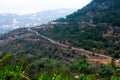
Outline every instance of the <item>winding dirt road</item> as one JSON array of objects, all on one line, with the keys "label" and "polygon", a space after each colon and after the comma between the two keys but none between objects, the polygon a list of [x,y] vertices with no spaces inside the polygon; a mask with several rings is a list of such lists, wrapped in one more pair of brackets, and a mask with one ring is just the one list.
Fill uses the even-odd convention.
[{"label": "winding dirt road", "polygon": [[[80,48],[76,48],[76,47],[71,47],[72,50],[77,51],[79,54],[84,55],[88,57],[88,61],[90,61],[90,62],[94,62],[94,63],[107,64],[111,63],[112,57],[100,54],[94,53]],[[55,44],[64,47],[68,48],[70,46],[57,42],[53,40],[52,39],[38,33],[37,31],[32,30],[31,28],[28,28],[28,30],[36,34],[36,35],[41,37],[49,41],[49,42],[51,42],[52,44]],[[93,54],[95,55],[93,56]],[[117,62],[117,61],[116,61]],[[118,64],[118,63],[117,63]],[[119,64],[120,64],[120,63]]]}]

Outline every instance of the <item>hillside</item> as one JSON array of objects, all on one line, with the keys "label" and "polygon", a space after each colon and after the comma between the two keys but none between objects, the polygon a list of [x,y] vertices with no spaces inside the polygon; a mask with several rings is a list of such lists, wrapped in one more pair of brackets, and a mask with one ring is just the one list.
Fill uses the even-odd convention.
[{"label": "hillside", "polygon": [[[67,44],[69,43],[70,46],[74,46],[98,53],[108,55],[117,58],[119,58],[120,57],[119,53],[120,55],[120,22],[119,24],[120,18],[120,1],[118,0],[93,0],[92,2],[83,8],[72,14],[67,16],[66,18],[61,18],[56,20],[51,23],[57,23],[55,24],[54,24],[54,28],[50,29],[48,29],[38,30],[40,34],[42,34],[62,43]],[[68,24],[65,24],[66,23]]]},{"label": "hillside", "polygon": [[[80,79],[81,80],[83,78],[91,80],[95,80],[99,78],[101,80],[105,79],[106,80],[110,79],[111,80],[119,78],[119,76],[117,76],[119,69],[120,64],[119,61],[115,60],[112,60],[112,58],[108,56],[102,55],[84,50],[84,49],[73,47],[57,42],[49,38],[38,33],[36,30],[37,30],[41,27],[36,27],[32,28],[23,28],[14,30],[5,35],[1,35],[0,44],[0,65],[1,63],[0,72],[0,77],[4,79],[7,78],[19,78],[27,80],[35,80],[39,78],[39,80],[44,80],[44,78],[48,78],[45,80],[51,80],[55,77],[53,76],[59,76],[58,78],[56,77],[55,79],[72,80],[77,80],[79,77]],[[115,65],[117,62],[117,66]],[[107,76],[105,75],[107,72]],[[5,74],[2,73],[5,72]],[[5,77],[2,76],[4,75]],[[114,77],[113,79],[111,78]],[[80,73],[80,77],[79,75]]]},{"label": "hillside", "polygon": [[118,0],[93,0],[92,2],[83,8],[74,13],[69,15],[65,18],[60,18],[51,22],[47,24],[43,24],[39,26],[33,27],[22,28],[16,29],[4,34],[0,34],[0,80],[18,80],[16,79],[23,80],[99,80],[120,80],[120,59],[119,61],[120,55],[120,27],[119,23],[120,17],[119,12],[120,14],[120,1]]}]

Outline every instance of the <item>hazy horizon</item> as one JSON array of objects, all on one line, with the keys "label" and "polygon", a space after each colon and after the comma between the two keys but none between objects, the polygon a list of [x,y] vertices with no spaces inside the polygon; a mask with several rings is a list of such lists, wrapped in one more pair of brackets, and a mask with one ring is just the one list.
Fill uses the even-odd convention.
[{"label": "hazy horizon", "polygon": [[65,0],[49,0],[51,1],[47,0],[39,0],[41,1],[35,0],[30,0],[32,1],[26,0],[19,0],[21,1],[13,0],[0,0],[0,6],[1,4],[0,11],[1,11],[0,14],[7,13],[22,14],[29,14],[39,12],[41,11],[52,10],[65,8],[65,9],[69,8],[67,9],[80,9],[85,6],[93,0],[69,0],[71,1]]},{"label": "hazy horizon", "polygon": [[41,10],[37,11],[29,12],[28,10],[28,13],[19,13],[15,12],[11,13],[13,12],[8,12],[4,13],[0,12],[0,14],[9,14],[22,15],[33,14],[41,12],[39,13],[44,12],[48,11],[47,12],[51,11],[55,11],[58,10],[57,11],[61,10],[65,10],[70,11],[68,10],[75,11],[79,9],[73,8],[57,8],[59,9],[50,9],[46,10],[48,9],[44,10],[39,11]]}]

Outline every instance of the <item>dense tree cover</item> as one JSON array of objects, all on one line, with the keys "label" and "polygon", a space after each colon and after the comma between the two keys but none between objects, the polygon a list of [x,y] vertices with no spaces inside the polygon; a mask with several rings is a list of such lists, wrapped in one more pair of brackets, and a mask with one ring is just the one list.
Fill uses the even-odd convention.
[{"label": "dense tree cover", "polygon": [[84,49],[93,51],[99,53],[101,53],[109,55],[118,59],[120,57],[119,52],[120,54],[120,41],[119,37],[120,31],[120,22],[119,24],[120,18],[120,0],[93,0],[92,2],[83,8],[74,13],[69,15],[65,18],[62,18],[55,20],[59,22],[64,22],[64,21],[68,23],[69,24],[56,24],[53,29],[42,30],[38,30],[40,34],[42,34],[56,40],[57,41],[63,42],[65,44],[67,40],[69,42],[71,46],[75,46],[84,48]]},{"label": "dense tree cover", "polygon": [[[116,54],[119,54],[120,50],[120,46],[119,45],[120,43],[116,44],[115,43],[118,38],[116,37],[117,38],[113,37],[103,37],[103,33],[106,33],[108,29],[108,26],[106,26],[103,24],[99,24],[94,27],[90,26],[86,26],[82,28],[80,27],[78,27],[77,23],[76,25],[74,24],[68,24],[70,25],[66,24],[68,25],[54,25],[56,26],[52,29],[50,29],[43,31],[45,30],[39,30],[39,33],[49,37],[57,41],[59,41],[65,44],[66,44],[66,40],[67,41],[69,42],[71,46],[81,47],[87,50],[89,50],[97,52],[97,53],[101,53],[100,50],[104,50],[104,53],[110,55],[114,54],[113,56],[116,58],[120,56]],[[115,56],[116,55],[118,56]]]},{"label": "dense tree cover", "polygon": [[36,58],[36,56],[32,55],[27,55],[23,53],[19,53],[15,55],[14,55],[10,53],[5,53],[0,56],[0,80],[97,80],[95,79],[104,80],[119,80],[120,78],[120,69],[118,68],[114,65],[114,60],[111,64],[107,65],[95,66],[94,64],[90,64],[86,59],[87,58],[83,58],[76,62],[70,63],[72,62],[66,62],[64,63],[58,60],[44,57],[45,58]]},{"label": "dense tree cover", "polygon": [[27,68],[25,65],[24,67],[25,63],[23,62],[13,62],[15,59],[12,60],[13,56],[12,54],[8,53],[7,54],[3,56],[0,60],[0,80],[31,80],[29,78],[25,76],[25,72]]}]

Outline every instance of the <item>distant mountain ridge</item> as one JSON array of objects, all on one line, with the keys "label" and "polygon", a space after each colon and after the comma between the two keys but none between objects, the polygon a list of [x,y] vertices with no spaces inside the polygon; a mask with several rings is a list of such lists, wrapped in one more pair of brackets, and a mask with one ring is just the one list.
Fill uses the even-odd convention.
[{"label": "distant mountain ridge", "polygon": [[32,27],[38,25],[44,24],[56,19],[61,17],[65,17],[67,15],[72,13],[77,9],[57,9],[55,10],[49,10],[35,13],[31,14],[20,15],[14,14],[0,14],[0,33],[5,33],[9,31],[17,28],[28,27]]}]

